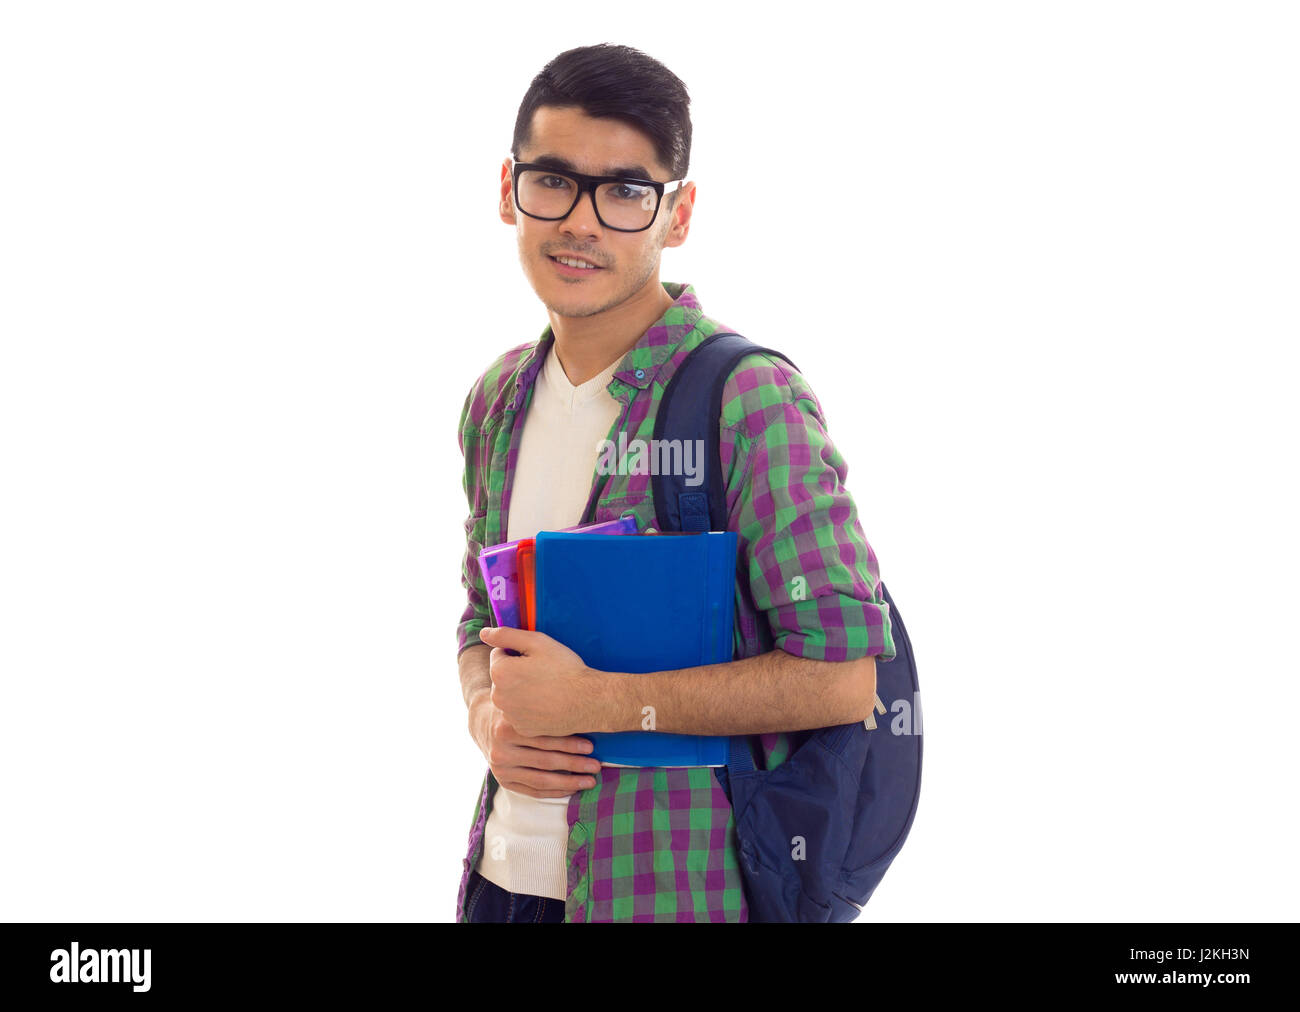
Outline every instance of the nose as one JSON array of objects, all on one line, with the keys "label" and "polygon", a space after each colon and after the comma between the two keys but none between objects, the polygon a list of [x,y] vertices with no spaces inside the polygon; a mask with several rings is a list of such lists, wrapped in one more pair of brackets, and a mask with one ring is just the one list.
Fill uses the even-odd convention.
[{"label": "nose", "polygon": [[567,217],[561,223],[561,230],[573,235],[597,235],[601,227],[595,212],[594,197],[594,190],[588,189],[581,195],[577,204]]}]

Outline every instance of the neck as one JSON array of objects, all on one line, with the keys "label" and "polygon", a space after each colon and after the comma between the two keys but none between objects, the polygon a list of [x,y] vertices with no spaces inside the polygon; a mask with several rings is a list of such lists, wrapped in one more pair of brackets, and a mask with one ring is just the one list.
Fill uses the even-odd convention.
[{"label": "neck", "polygon": [[673,303],[673,299],[664,289],[656,276],[636,294],[615,307],[587,317],[565,317],[550,313],[551,329],[555,339],[555,353],[571,384],[578,386],[595,376],[625,355]]}]

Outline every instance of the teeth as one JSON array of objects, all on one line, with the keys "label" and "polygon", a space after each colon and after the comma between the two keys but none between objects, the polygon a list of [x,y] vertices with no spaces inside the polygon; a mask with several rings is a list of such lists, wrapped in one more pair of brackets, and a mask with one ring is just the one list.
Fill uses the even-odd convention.
[{"label": "teeth", "polygon": [[594,266],[589,264],[584,261],[563,257],[554,258],[561,263],[574,267],[586,269],[594,269]]}]

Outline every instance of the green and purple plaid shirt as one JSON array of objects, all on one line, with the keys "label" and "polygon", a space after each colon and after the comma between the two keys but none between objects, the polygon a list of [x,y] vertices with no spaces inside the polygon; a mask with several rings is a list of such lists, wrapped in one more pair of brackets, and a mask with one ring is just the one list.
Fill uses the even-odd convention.
[{"label": "green and purple plaid shirt", "polygon": [[[756,352],[741,359],[724,387],[719,450],[727,488],[728,528],[739,534],[734,657],[746,658],[777,648],[801,657],[840,662],[874,654],[884,661],[895,656],[887,607],[878,591],[879,570],[846,487],[847,466],[829,438],[820,404],[802,375],[780,360]],[[594,787],[573,794],[568,806],[566,922],[746,921],[747,913],[730,804],[711,768],[601,768]],[[549,324],[539,339],[512,348],[494,361],[467,395],[460,423],[460,444],[465,460],[464,485],[469,504],[462,578],[469,600],[458,627],[458,653],[480,642],[478,631],[491,620],[488,600],[476,559],[481,547],[502,543],[522,431],[536,376],[554,340]],[[708,335],[731,329],[704,314],[692,286],[664,282],[675,302],[624,357],[606,388],[623,407],[607,438],[651,439],[662,392],[682,359]],[[635,515],[642,530],[655,524],[650,474],[595,474],[582,523]],[[498,783],[488,770],[476,805],[455,916],[463,923],[466,883],[482,852],[484,827]],[[761,734],[762,768],[773,769],[797,749],[809,732]]]}]

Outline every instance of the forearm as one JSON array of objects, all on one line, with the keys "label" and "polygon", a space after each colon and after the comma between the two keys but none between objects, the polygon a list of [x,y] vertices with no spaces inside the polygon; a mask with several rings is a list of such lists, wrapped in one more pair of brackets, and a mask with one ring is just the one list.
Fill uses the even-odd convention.
[{"label": "forearm", "polygon": [[476,743],[480,743],[480,730],[476,725],[476,706],[483,701],[490,701],[491,690],[490,663],[491,648],[484,644],[480,643],[469,647],[460,653],[458,660],[459,672],[463,695],[467,707],[470,732]]},{"label": "forearm", "polygon": [[874,656],[839,663],[796,657],[779,649],[750,658],[671,671],[640,674],[600,672],[600,692],[596,693],[607,731],[645,730],[651,714],[656,731],[708,735],[750,734],[818,728],[865,720],[876,698]]}]

